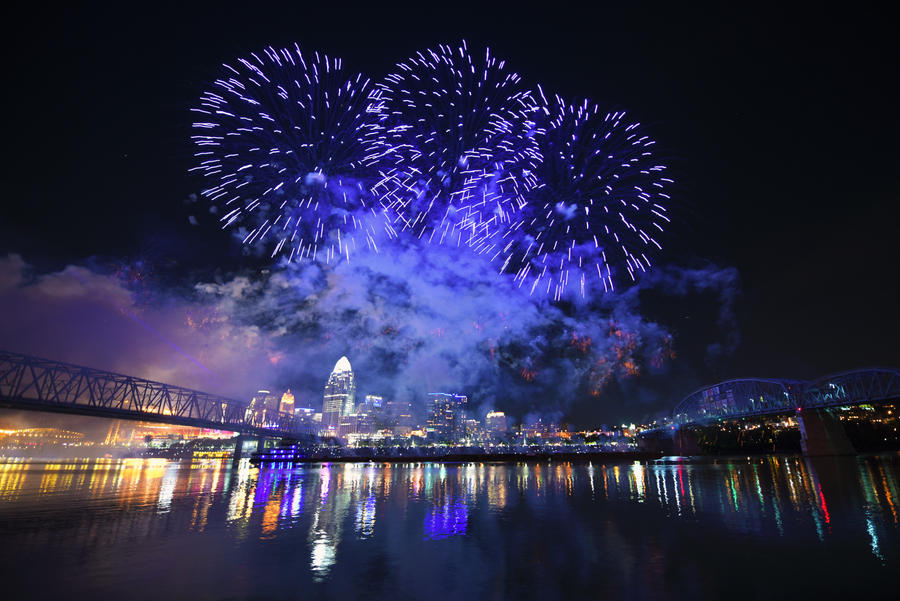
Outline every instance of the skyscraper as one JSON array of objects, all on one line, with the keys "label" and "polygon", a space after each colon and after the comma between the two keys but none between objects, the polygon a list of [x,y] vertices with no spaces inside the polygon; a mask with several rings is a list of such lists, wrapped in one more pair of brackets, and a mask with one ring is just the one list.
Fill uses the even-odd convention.
[{"label": "skyscraper", "polygon": [[414,427],[414,421],[411,402],[404,400],[391,399],[384,402],[384,414],[382,420],[384,425],[393,430],[394,435],[401,436],[408,436]]},{"label": "skyscraper", "polygon": [[486,414],[486,429],[494,435],[501,436],[507,433],[507,420],[504,412],[492,411]]},{"label": "skyscraper", "polygon": [[280,412],[285,413],[293,414],[295,406],[295,398],[289,388],[282,396],[279,409]]},{"label": "skyscraper", "polygon": [[366,395],[363,403],[357,408],[358,412],[366,413],[375,416],[380,417],[384,410],[384,401],[382,396],[374,395]]},{"label": "skyscraper", "polygon": [[355,380],[349,360],[344,356],[339,359],[334,368],[325,387],[322,418],[323,429],[337,434],[341,416],[353,413],[355,397]]},{"label": "skyscraper", "polygon": [[457,443],[465,434],[465,426],[467,397],[463,395],[443,393],[429,393],[430,415],[428,421],[428,427],[438,441]]}]

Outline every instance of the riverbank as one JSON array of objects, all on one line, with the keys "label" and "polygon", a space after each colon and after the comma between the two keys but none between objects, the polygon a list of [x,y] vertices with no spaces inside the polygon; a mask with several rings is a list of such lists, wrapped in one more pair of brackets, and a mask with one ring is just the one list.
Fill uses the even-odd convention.
[{"label": "riverbank", "polygon": [[561,462],[629,463],[635,461],[653,461],[664,457],[661,452],[632,451],[626,452],[607,451],[589,452],[544,452],[522,453],[428,453],[390,454],[371,453],[350,456],[313,453],[306,454],[287,449],[268,449],[260,453],[253,453],[249,462],[254,465],[322,463],[326,462],[349,463],[403,463],[418,462],[441,463],[467,463],[471,462],[492,463],[530,463],[554,461]]}]

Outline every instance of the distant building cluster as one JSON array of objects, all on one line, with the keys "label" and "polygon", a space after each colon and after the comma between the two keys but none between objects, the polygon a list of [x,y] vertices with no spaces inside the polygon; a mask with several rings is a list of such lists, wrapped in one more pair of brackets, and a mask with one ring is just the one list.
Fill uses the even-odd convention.
[{"label": "distant building cluster", "polygon": [[295,426],[299,422],[310,434],[351,446],[411,444],[460,446],[587,443],[622,448],[630,446],[634,428],[611,429],[603,428],[597,431],[573,433],[569,428],[537,416],[527,420],[523,424],[516,423],[502,411],[490,410],[483,417],[474,413],[467,395],[455,392],[429,392],[415,410],[412,402],[374,394],[358,395],[357,380],[348,357],[340,357],[325,383],[320,412],[311,406],[319,402],[299,402],[290,390],[280,393],[262,389],[255,394],[247,409],[247,421],[261,427],[276,428],[290,419]]},{"label": "distant building cluster", "polygon": [[256,426],[274,428],[289,419],[297,420],[312,434],[339,440],[343,443],[353,445],[370,444],[400,439],[410,439],[433,444],[466,444],[505,440],[511,434],[505,413],[491,410],[484,422],[471,415],[467,396],[459,393],[437,392],[429,393],[425,401],[425,415],[415,415],[411,401],[387,398],[381,395],[368,394],[360,399],[357,390],[356,378],[348,357],[340,357],[325,384],[320,412],[309,406],[300,406],[290,390],[280,394],[267,390],[259,390],[248,405],[246,420]]}]

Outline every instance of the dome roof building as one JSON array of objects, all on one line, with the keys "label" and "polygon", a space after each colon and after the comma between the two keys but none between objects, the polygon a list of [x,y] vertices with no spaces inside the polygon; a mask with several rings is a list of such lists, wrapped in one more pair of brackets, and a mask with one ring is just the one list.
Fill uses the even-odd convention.
[{"label": "dome roof building", "polygon": [[322,417],[322,425],[326,432],[337,433],[341,417],[353,413],[355,406],[355,378],[349,361],[346,356],[342,356],[337,362],[325,386]]}]

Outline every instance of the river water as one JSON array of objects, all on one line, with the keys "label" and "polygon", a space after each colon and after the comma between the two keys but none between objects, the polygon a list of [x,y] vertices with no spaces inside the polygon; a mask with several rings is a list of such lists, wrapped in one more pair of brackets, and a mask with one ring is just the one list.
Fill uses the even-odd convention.
[{"label": "river water", "polygon": [[0,464],[0,561],[5,599],[342,599],[492,599],[657,599],[900,598],[900,454],[876,457],[809,459],[791,456],[634,464],[564,463],[516,464],[325,464],[286,469],[229,468],[229,462],[168,462],[164,460],[81,460],[53,463],[12,460]]}]

